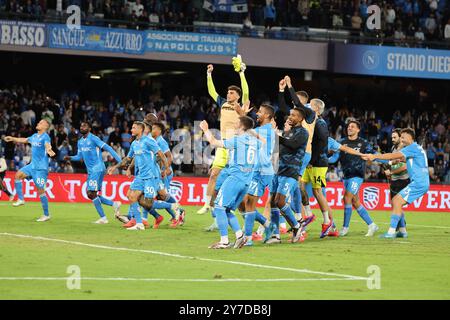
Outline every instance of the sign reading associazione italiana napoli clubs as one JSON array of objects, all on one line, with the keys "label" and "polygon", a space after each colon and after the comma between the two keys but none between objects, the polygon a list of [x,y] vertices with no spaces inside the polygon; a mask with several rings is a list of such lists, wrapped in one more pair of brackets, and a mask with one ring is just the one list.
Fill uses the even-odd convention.
[{"label": "sign reading associazione italiana napoli clubs", "polygon": [[162,31],[147,31],[147,46],[146,50],[149,52],[167,52],[178,53],[201,54],[223,55],[227,55],[229,56],[237,54],[237,49],[238,37],[234,35],[211,34],[197,33],[168,32]]},{"label": "sign reading associazione italiana napoli clubs", "polygon": [[46,25],[41,23],[32,23],[28,22],[14,21],[0,20],[0,44],[5,45],[29,46],[38,47],[47,47],[47,36]]},{"label": "sign reading associazione italiana napoli clubs", "polygon": [[329,71],[337,73],[345,73],[386,76],[423,78],[444,79],[450,79],[450,50],[419,49],[417,48],[404,48],[385,46],[353,45],[339,44],[330,45],[329,60]]}]

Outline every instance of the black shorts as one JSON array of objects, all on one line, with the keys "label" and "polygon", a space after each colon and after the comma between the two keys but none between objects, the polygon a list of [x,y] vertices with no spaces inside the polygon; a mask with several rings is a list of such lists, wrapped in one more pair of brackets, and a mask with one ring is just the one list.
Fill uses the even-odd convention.
[{"label": "black shorts", "polygon": [[391,181],[390,186],[390,192],[391,200],[403,189],[410,183],[410,179],[409,178],[407,179],[403,179]]},{"label": "black shorts", "polygon": [[0,172],[0,181],[1,183],[4,178],[5,178],[6,172],[5,170],[4,172]]}]

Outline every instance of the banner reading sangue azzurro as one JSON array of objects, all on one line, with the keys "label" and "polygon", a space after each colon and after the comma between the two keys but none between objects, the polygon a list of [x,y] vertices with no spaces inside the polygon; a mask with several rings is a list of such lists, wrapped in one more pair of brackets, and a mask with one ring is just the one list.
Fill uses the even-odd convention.
[{"label": "banner reading sangue azzurro", "polygon": [[141,31],[119,29],[82,26],[78,29],[69,29],[66,25],[48,24],[49,32],[49,48],[59,48],[77,50],[99,51],[116,52],[131,54],[143,54],[145,50],[145,33]]},{"label": "banner reading sangue azzurro", "polygon": [[405,48],[382,46],[358,45],[330,44],[329,61],[329,71],[337,73],[345,73],[386,76],[423,78],[446,79],[450,79],[450,50],[437,50],[427,49]]},{"label": "banner reading sangue azzurro", "polygon": [[151,52],[165,52],[178,53],[201,54],[224,55],[237,55],[237,50],[238,36],[234,35],[209,34],[195,33],[172,32],[158,31],[147,31],[147,44],[146,51]]}]

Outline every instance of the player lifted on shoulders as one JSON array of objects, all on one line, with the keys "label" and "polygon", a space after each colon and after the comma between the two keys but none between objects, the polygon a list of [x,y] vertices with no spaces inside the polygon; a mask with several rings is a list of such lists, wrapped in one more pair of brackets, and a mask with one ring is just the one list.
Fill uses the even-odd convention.
[{"label": "player lifted on shoulders", "polygon": [[121,158],[114,150],[114,149],[102,141],[96,136],[91,133],[91,125],[87,122],[82,122],[80,126],[80,133],[82,135],[78,141],[78,151],[76,156],[65,156],[63,160],[78,161],[82,161],[85,163],[88,175],[87,180],[87,196],[93,203],[100,217],[95,223],[98,224],[104,224],[109,223],[101,204],[113,206],[116,215],[119,215],[120,202],[114,202],[102,196],[98,196],[98,191],[101,191],[104,177],[106,170],[101,151],[102,149],[110,153],[117,162],[117,163],[121,162]]},{"label": "player lifted on shoulders", "polygon": [[390,226],[387,232],[380,237],[392,239],[398,237],[406,237],[406,227],[400,232],[396,233],[396,229],[402,217],[403,210],[402,207],[407,204],[409,204],[421,197],[429,190],[430,184],[427,158],[426,153],[422,147],[414,141],[415,137],[414,129],[406,128],[401,131],[401,142],[404,146],[400,151],[380,155],[366,154],[361,157],[365,160],[372,161],[376,159],[383,160],[396,160],[405,161],[407,165],[407,169],[411,182],[396,195],[392,201],[392,212]]},{"label": "player lifted on shoulders", "polygon": [[31,163],[25,166],[18,171],[15,176],[15,187],[18,198],[17,202],[13,203],[13,206],[19,206],[25,204],[22,187],[22,180],[28,177],[31,177],[36,185],[42,206],[44,215],[37,219],[37,222],[44,222],[50,220],[48,199],[45,193],[45,189],[47,181],[49,162],[48,156],[53,157],[55,154],[51,147],[51,141],[47,132],[51,124],[46,120],[40,120],[36,127],[37,133],[27,138],[22,138],[7,136],[3,139],[7,142],[22,143],[27,143],[31,144],[31,148],[32,156]]},{"label": "player lifted on shoulders", "polygon": [[234,248],[240,248],[245,244],[247,239],[244,235],[239,224],[237,217],[231,211],[236,209],[243,200],[247,192],[250,181],[253,173],[253,169],[257,154],[257,139],[249,132],[253,127],[253,120],[249,117],[243,116],[239,118],[238,125],[235,127],[237,134],[228,139],[220,140],[215,139],[209,129],[206,121],[201,122],[200,127],[204,132],[207,140],[213,147],[220,148],[227,148],[230,152],[230,159],[228,163],[229,174],[219,191],[215,201],[214,212],[220,232],[220,241],[210,246],[211,249],[223,249],[231,247],[228,237],[228,225],[229,223],[236,236],[236,240],[234,244]]},{"label": "player lifted on shoulders", "polygon": [[[366,169],[365,161],[360,158],[361,154],[372,153],[376,153],[371,144],[366,140],[359,137],[360,127],[360,123],[355,120],[351,120],[347,125],[347,137],[341,140],[338,146],[331,146],[333,150],[337,152],[331,157],[329,162],[333,163],[339,160],[341,163],[344,176],[344,187],[345,191],[344,198],[344,218],[343,227],[339,235],[344,236],[348,234],[351,217],[353,208],[355,208],[360,216],[366,223],[368,227],[367,237],[372,236],[378,230],[378,226],[374,223],[365,207],[360,203],[359,192],[360,188],[363,182]],[[340,153],[342,146],[356,151],[356,154]]]},{"label": "player lifted on shoulders", "polygon": [[[244,72],[246,68],[245,64],[241,60],[239,55],[237,58],[233,58],[233,64],[236,72],[239,72],[242,90],[238,87],[233,85],[228,87],[226,99],[222,98],[217,92],[214,85],[212,77],[213,68],[212,64],[208,65],[207,70],[207,81],[208,91],[210,95],[214,100],[220,109],[220,125],[221,139],[225,140],[231,138],[234,134],[235,127],[239,124],[239,116],[245,116],[248,111],[241,108],[239,100],[242,96],[242,104],[243,104],[249,101],[249,89]],[[206,201],[201,209],[196,213],[203,214],[211,210],[211,201],[214,191],[217,178],[221,170],[226,166],[229,156],[226,148],[220,147],[216,149],[215,157],[210,170],[210,177],[208,183],[206,194]]]}]

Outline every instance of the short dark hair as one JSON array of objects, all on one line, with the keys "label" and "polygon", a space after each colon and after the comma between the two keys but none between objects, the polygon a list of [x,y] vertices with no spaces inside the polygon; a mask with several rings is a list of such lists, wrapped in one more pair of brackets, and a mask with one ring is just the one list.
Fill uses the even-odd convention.
[{"label": "short dark hair", "polygon": [[158,118],[156,114],[152,113],[149,113],[145,115],[144,120],[150,124],[150,126],[154,123],[158,121]]},{"label": "short dark hair", "polygon": [[301,115],[304,119],[306,117],[305,112],[301,109],[297,107],[295,107],[292,109],[290,110],[294,110],[301,114]]},{"label": "short dark hair", "polygon": [[306,98],[308,100],[309,100],[309,96],[307,92],[305,91],[297,91],[296,94]]},{"label": "short dark hair", "polygon": [[232,90],[237,92],[240,97],[242,96],[242,92],[240,88],[238,86],[232,85],[228,87],[228,90]]},{"label": "short dark hair", "polygon": [[410,128],[405,128],[401,130],[401,134],[405,133],[410,135],[413,139],[414,141],[415,137],[415,133],[414,129]]},{"label": "short dark hair", "polygon": [[245,131],[246,131],[253,128],[254,126],[254,121],[251,117],[245,116],[238,117],[242,126],[243,125]]},{"label": "short dark hair", "polygon": [[145,128],[145,123],[140,121],[135,121],[134,120],[133,125],[137,125],[141,127],[143,131]]},{"label": "short dark hair", "polygon": [[165,127],[163,123],[159,122],[155,123],[152,125],[157,127],[161,130],[161,134],[164,134],[166,128]]},{"label": "short dark hair", "polygon": [[392,130],[392,134],[395,133],[396,133],[400,138],[401,134],[402,129],[400,128],[396,128]]},{"label": "short dark hair", "polygon": [[143,125],[149,127],[150,131],[152,128],[152,124],[149,122],[145,120],[141,123],[145,124]]},{"label": "short dark hair", "polygon": [[361,125],[359,121],[355,120],[350,120],[347,125],[347,127],[352,123],[353,123],[359,128],[357,129],[361,129]]},{"label": "short dark hair", "polygon": [[273,119],[275,115],[275,111],[274,107],[268,104],[261,104],[260,108],[265,108],[270,117],[270,119]]}]

